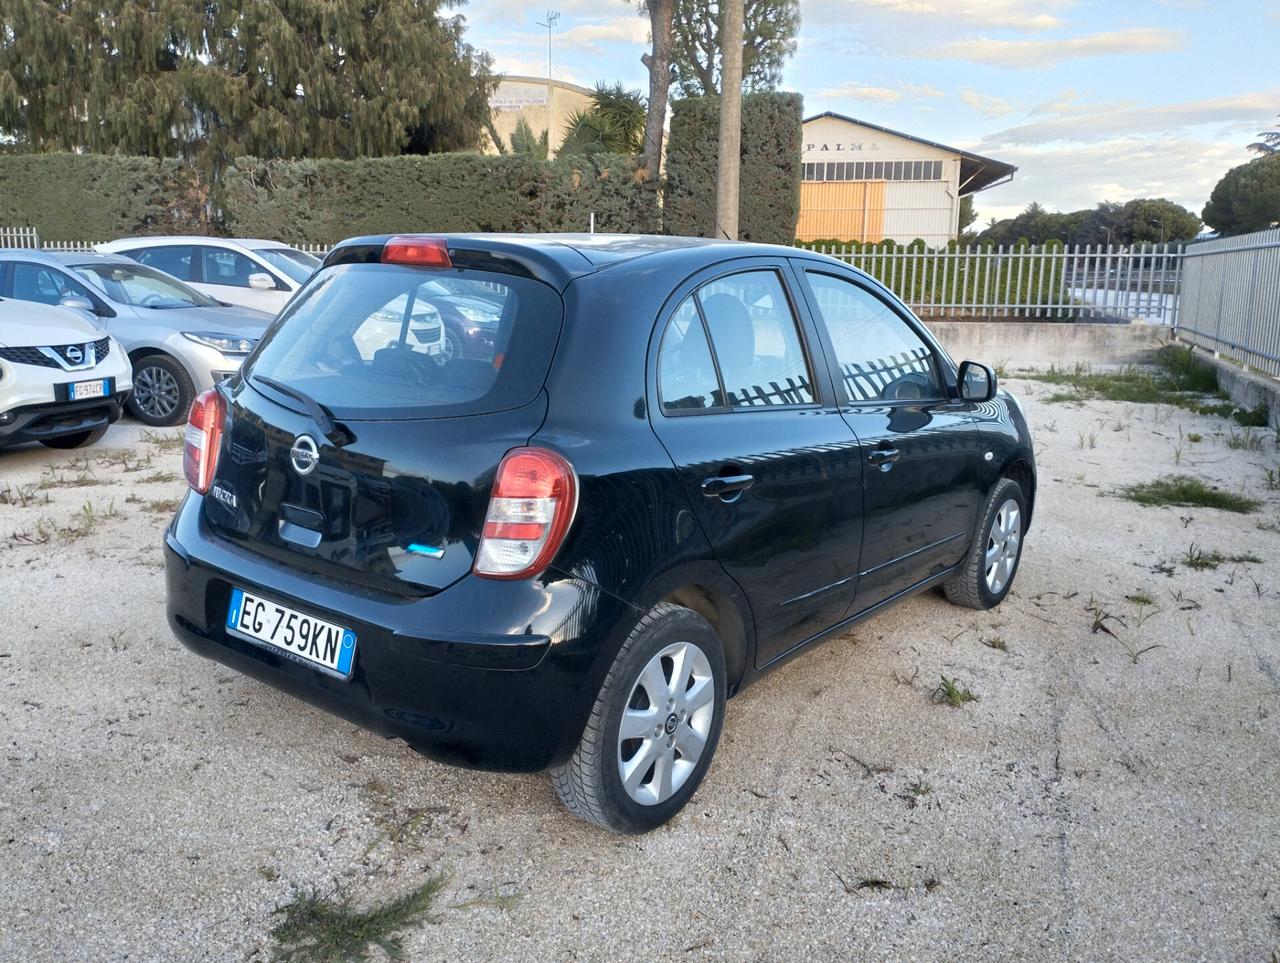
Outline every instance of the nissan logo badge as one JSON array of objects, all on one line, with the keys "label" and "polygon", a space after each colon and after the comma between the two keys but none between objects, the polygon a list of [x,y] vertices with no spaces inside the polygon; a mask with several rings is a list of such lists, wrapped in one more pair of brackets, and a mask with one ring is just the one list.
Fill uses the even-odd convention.
[{"label": "nissan logo badge", "polygon": [[292,465],[299,475],[305,476],[312,472],[318,464],[318,447],[314,439],[304,434],[297,438],[290,450],[290,457]]},{"label": "nissan logo badge", "polygon": [[68,345],[65,350],[66,356],[69,361],[74,364],[80,364],[84,358],[83,350],[78,345]]}]

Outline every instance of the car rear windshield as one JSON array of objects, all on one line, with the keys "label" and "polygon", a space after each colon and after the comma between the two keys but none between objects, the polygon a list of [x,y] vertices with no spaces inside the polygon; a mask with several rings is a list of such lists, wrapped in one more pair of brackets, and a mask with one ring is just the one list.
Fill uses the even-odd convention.
[{"label": "car rear windshield", "polygon": [[563,304],[554,289],[531,279],[483,272],[375,264],[338,265],[319,271],[287,307],[246,365],[246,377],[265,376],[298,388],[329,409],[336,418],[348,420],[441,417],[485,413],[519,407],[532,400],[544,382],[561,328]]}]

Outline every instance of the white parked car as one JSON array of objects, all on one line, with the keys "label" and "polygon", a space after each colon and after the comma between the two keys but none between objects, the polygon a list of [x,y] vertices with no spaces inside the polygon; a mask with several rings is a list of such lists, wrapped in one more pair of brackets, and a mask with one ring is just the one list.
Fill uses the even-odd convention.
[{"label": "white parked car", "polygon": [[257,239],[232,239],[208,237],[177,236],[121,239],[98,245],[95,249],[103,253],[122,254],[178,278],[197,290],[224,303],[254,308],[275,315],[320,265],[318,258],[276,241]]},{"label": "white parked car", "polygon": [[0,448],[35,441],[54,448],[74,448],[95,443],[121,415],[132,386],[130,362],[124,350],[110,335],[76,310],[11,299],[0,299]]}]

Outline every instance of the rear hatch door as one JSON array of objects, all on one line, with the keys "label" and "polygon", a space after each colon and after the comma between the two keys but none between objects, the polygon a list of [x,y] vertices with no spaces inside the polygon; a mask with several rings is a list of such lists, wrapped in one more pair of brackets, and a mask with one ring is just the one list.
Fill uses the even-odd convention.
[{"label": "rear hatch door", "polygon": [[[507,450],[525,444],[542,423],[547,406],[542,388],[560,330],[564,306],[553,287],[530,278],[451,268],[385,264],[347,264],[324,268],[292,302],[226,391],[230,411],[214,481],[205,500],[206,519],[217,532],[253,551],[321,575],[381,591],[414,596],[435,593],[469,572],[480,537],[496,468]],[[487,352],[460,357],[443,350],[441,326],[451,284],[468,297],[479,282],[500,311]]]}]

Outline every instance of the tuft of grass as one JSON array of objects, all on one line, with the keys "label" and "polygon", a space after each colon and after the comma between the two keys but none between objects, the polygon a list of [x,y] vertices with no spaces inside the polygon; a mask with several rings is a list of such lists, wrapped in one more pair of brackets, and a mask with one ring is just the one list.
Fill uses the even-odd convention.
[{"label": "tuft of grass", "polygon": [[142,433],[142,439],[162,451],[174,451],[179,450],[183,447],[185,439],[185,432],[161,431],[152,431],[145,428]]},{"label": "tuft of grass", "polygon": [[1194,443],[1199,443],[1203,440],[1203,436],[1199,433],[1188,433],[1186,437],[1187,441]]},{"label": "tuft of grass", "polygon": [[30,505],[48,505],[51,500],[47,491],[41,492],[35,484],[12,486],[6,483],[0,489],[0,505],[15,505],[24,509]]},{"label": "tuft of grass", "polygon": [[1000,636],[994,636],[990,637],[980,637],[979,641],[983,645],[992,649],[1004,652],[1008,652],[1008,646],[1006,641]]},{"label": "tuft of grass", "polygon": [[1125,596],[1126,600],[1140,606],[1149,606],[1155,604],[1155,599],[1148,593],[1144,590]]},{"label": "tuft of grass", "polygon": [[141,480],[146,483],[171,483],[179,481],[179,477],[176,473],[169,471],[161,471],[150,474]]},{"label": "tuft of grass", "polygon": [[1213,570],[1225,563],[1250,564],[1260,564],[1263,560],[1259,557],[1251,553],[1246,553],[1227,555],[1215,550],[1208,552],[1203,551],[1194,541],[1189,547],[1183,559],[1183,564],[1195,570]]},{"label": "tuft of grass", "polygon": [[943,675],[940,683],[933,693],[933,701],[948,705],[957,709],[967,703],[980,701],[978,696],[967,687],[960,683]]},{"label": "tuft of grass", "polygon": [[1269,423],[1269,406],[1264,402],[1252,409],[1236,408],[1232,415],[1235,421],[1243,427],[1266,428]]},{"label": "tuft of grass", "polygon": [[434,901],[448,881],[444,874],[431,877],[414,890],[388,903],[363,911],[354,908],[348,894],[338,889],[332,897],[322,897],[315,891],[297,894],[292,901],[277,908],[273,913],[283,918],[270,932],[274,941],[273,959],[279,963],[346,963],[368,960],[372,949],[377,946],[392,961],[407,960],[400,930],[434,921],[430,914]]},{"label": "tuft of grass", "polygon": [[1122,497],[1140,504],[1150,506],[1169,505],[1173,506],[1214,508],[1236,513],[1247,514],[1259,510],[1260,502],[1245,495],[1226,492],[1210,486],[1198,478],[1186,475],[1168,475],[1150,482],[1127,486],[1120,491]]},{"label": "tuft of grass", "polygon": [[1232,429],[1226,439],[1226,445],[1228,449],[1258,451],[1262,450],[1262,436],[1254,432],[1252,427],[1245,427],[1241,433]]}]

